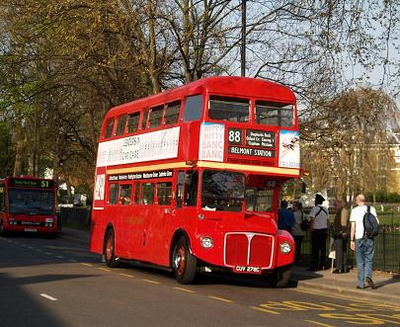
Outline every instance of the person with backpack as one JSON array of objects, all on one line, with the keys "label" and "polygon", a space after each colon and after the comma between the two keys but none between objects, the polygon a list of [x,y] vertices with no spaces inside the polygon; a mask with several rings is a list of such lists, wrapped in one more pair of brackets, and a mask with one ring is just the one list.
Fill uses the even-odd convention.
[{"label": "person with backpack", "polygon": [[332,236],[334,240],[335,260],[336,264],[336,268],[333,273],[347,273],[347,247],[349,231],[349,214],[346,208],[344,208],[343,201],[338,199],[335,203],[336,212],[332,230]]},{"label": "person with backpack", "polygon": [[322,206],[322,205],[325,200],[323,196],[319,194],[316,194],[315,199],[315,205],[312,209],[310,213],[311,233],[312,253],[311,260],[311,264],[309,270],[314,271],[321,270],[326,268],[326,245],[329,226],[329,214],[328,209]]},{"label": "person with backpack", "polygon": [[374,290],[376,286],[372,279],[372,268],[374,252],[374,237],[379,233],[379,221],[374,207],[370,206],[366,206],[365,196],[362,194],[358,194],[355,199],[356,207],[352,210],[350,218],[351,229],[350,234],[350,249],[356,252],[356,258],[358,273],[358,282],[357,289],[364,289],[365,285],[365,281]]}]

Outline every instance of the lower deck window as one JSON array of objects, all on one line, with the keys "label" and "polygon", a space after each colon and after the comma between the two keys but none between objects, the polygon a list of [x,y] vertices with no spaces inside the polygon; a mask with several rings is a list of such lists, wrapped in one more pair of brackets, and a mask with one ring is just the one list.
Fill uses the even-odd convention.
[{"label": "lower deck window", "polygon": [[143,184],[142,185],[142,195],[141,204],[146,205],[150,205],[154,203],[154,184],[152,183],[145,183]]},{"label": "lower deck window", "polygon": [[115,184],[110,184],[109,189],[109,204],[118,204],[118,197],[119,189],[118,184],[113,183]]},{"label": "lower deck window", "polygon": [[121,185],[120,192],[121,204],[124,205],[130,205],[132,201],[132,185],[128,184],[130,185]]},{"label": "lower deck window", "polygon": [[169,205],[171,204],[172,194],[172,183],[170,182],[164,182],[162,183],[158,183],[157,186],[157,194],[158,204],[161,205]]}]

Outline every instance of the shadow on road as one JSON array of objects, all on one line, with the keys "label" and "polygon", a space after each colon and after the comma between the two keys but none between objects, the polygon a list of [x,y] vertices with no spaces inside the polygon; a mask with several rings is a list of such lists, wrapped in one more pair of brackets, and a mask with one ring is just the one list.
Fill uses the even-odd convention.
[{"label": "shadow on road", "polygon": [[[17,279],[9,277],[8,274],[0,273],[0,283],[1,287],[0,302],[0,322],[0,326],[6,326],[10,327],[15,326],[25,326],[29,325],[30,327],[39,326],[50,326],[54,327],[63,326],[62,322],[57,319],[52,313],[51,310],[47,309],[39,303],[41,300],[40,294],[30,294],[24,290],[20,285],[26,283],[20,283]],[[47,301],[44,298],[43,301]]]}]

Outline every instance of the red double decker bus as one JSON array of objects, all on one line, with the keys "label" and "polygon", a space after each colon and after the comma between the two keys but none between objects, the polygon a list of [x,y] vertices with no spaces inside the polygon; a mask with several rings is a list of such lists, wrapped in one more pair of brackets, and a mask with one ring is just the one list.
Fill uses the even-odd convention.
[{"label": "red double decker bus", "polygon": [[54,180],[29,177],[8,177],[0,181],[0,234],[4,235],[10,232],[22,232],[39,233],[55,235],[57,231],[57,221],[55,200],[56,198],[56,189]]},{"label": "red double decker bus", "polygon": [[98,149],[90,243],[91,251],[104,255],[107,265],[111,267],[117,265],[120,259],[132,259],[172,268],[179,283],[192,283],[197,271],[226,270],[235,273],[265,274],[272,285],[283,286],[288,282],[294,255],[294,241],[289,233],[277,228],[278,199],[281,185],[287,180],[299,177],[299,135],[294,92],[283,86],[263,80],[234,77],[213,77],[204,79],[111,109],[106,116],[102,128]]}]

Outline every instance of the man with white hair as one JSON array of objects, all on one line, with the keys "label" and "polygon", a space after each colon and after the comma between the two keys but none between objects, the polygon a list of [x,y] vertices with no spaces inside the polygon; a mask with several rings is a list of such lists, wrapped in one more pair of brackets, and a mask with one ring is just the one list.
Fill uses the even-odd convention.
[{"label": "man with white hair", "polygon": [[[358,273],[358,282],[357,289],[364,289],[364,280],[374,290],[376,287],[372,279],[372,267],[374,251],[374,242],[373,238],[366,237],[364,231],[364,216],[367,212],[368,208],[366,205],[366,200],[364,194],[358,194],[355,199],[357,206],[352,210],[350,218],[351,227],[350,238],[350,248],[354,251],[356,251],[356,258]],[[375,208],[371,206],[370,211],[376,218],[378,220]]]}]

